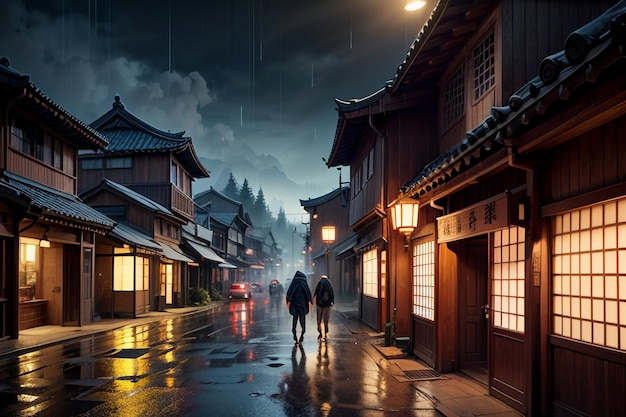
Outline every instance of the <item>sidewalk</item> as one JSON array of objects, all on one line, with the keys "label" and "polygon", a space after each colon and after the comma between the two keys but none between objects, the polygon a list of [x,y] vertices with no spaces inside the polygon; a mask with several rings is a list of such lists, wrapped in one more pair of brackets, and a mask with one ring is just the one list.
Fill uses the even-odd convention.
[{"label": "sidewalk", "polygon": [[167,309],[162,312],[152,311],[135,318],[102,319],[79,327],[73,326],[47,325],[19,331],[19,338],[0,341],[0,359],[4,359],[11,356],[16,356],[36,350],[40,348],[62,342],[92,334],[102,333],[129,326],[135,326],[156,321],[177,315],[182,315],[200,312],[217,307],[222,302],[215,302],[207,306],[175,308]]},{"label": "sidewalk", "polygon": [[[384,347],[384,334],[376,332],[358,319],[356,306],[352,304],[344,304],[336,307],[337,313],[341,314],[345,325],[351,333],[367,333],[370,341],[364,348],[380,367],[388,372],[400,382],[411,382],[415,388],[432,401],[438,411],[448,417],[466,417],[477,416],[500,417],[520,417],[521,415],[495,398],[489,396],[487,386],[460,373],[450,373],[440,375],[415,357],[404,352],[398,347]],[[37,350],[42,347],[85,336],[152,322],[174,316],[202,312],[216,307],[222,303],[218,302],[205,306],[167,309],[163,312],[151,312],[134,319],[105,319],[78,327],[69,327],[49,325],[20,331],[19,338],[0,342],[0,359],[6,359]]]},{"label": "sidewalk", "polygon": [[395,346],[384,347],[384,333],[377,333],[358,319],[358,311],[353,306],[345,305],[337,309],[343,315],[346,325],[352,333],[367,333],[370,337],[371,342],[365,349],[381,368],[386,370],[400,382],[411,382],[415,388],[429,399],[435,406],[436,410],[448,417],[466,417],[477,416],[500,417],[521,417],[520,413],[495,398],[489,396],[487,386],[461,373],[453,373],[439,374],[417,358],[404,352],[401,348]]}]

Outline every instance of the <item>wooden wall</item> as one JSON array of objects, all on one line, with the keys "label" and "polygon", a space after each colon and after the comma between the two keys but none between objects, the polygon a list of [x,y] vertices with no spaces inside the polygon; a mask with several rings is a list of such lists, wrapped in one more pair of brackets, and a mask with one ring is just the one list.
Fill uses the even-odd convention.
[{"label": "wooden wall", "polygon": [[400,187],[405,185],[415,178],[426,165],[439,156],[439,148],[437,142],[438,127],[436,106],[422,106],[401,110],[392,114],[385,120],[384,131],[386,144],[385,153],[387,178],[386,203],[393,201],[398,195]]},{"label": "wooden wall", "polygon": [[623,354],[616,353],[612,354],[610,350],[597,348],[589,345],[572,342],[561,338],[551,337],[551,353],[553,384],[553,416],[562,416],[586,415],[593,416],[626,416],[626,361]]},{"label": "wooden wall", "polygon": [[76,195],[76,178],[33,158],[9,148],[7,156],[7,170],[25,178],[27,178],[39,183],[72,195]]},{"label": "wooden wall", "polygon": [[132,155],[132,168],[102,169],[96,169],[80,170],[79,179],[79,184],[80,192],[91,188],[98,185],[101,181],[105,177],[113,181],[127,186],[147,183],[154,184],[170,184],[170,162],[169,155],[158,154],[136,155]]},{"label": "wooden wall", "polygon": [[616,2],[612,0],[573,0],[569,1],[557,0],[503,0],[501,6],[503,23],[502,28],[502,72],[503,76],[502,87],[502,95],[507,100],[510,95],[539,73],[538,69],[540,63],[543,58],[563,50],[565,41],[568,35],[574,30],[594,19]]},{"label": "wooden wall", "polygon": [[626,144],[621,137],[626,130],[626,115],[625,115],[563,144],[549,151],[549,160],[553,162],[546,169],[546,180],[542,192],[542,202],[551,203],[589,192],[621,182],[626,181]]}]

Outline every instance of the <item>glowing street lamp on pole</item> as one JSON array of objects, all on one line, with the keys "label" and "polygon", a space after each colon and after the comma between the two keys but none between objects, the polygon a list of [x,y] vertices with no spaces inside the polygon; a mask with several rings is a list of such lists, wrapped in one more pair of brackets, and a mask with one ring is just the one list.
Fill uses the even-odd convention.
[{"label": "glowing street lamp on pole", "polygon": [[335,226],[326,225],[328,226],[322,226],[322,241],[327,245],[326,252],[326,275],[330,274],[329,273],[329,246],[336,240],[335,233]]}]

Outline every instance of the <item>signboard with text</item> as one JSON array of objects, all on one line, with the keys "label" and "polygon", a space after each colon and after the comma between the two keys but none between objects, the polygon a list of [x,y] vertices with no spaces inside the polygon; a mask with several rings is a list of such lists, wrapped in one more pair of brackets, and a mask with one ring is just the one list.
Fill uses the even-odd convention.
[{"label": "signboard with text", "polygon": [[467,208],[447,215],[443,216],[437,218],[438,243],[444,243],[478,235],[504,228],[509,226],[509,222],[508,193],[505,192]]}]

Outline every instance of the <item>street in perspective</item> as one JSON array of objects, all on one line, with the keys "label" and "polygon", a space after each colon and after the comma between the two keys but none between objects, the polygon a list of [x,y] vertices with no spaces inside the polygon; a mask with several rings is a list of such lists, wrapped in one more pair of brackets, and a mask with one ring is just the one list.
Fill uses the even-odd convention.
[{"label": "street in perspective", "polygon": [[[209,306],[191,309],[188,313],[157,316],[152,320],[136,320],[131,324],[104,332],[76,337],[62,342],[0,356],[0,382],[1,416],[243,416],[441,416],[431,400],[417,390],[409,378],[398,378],[399,368],[389,366],[379,351],[385,338],[350,316],[357,304],[338,302],[332,311],[327,339],[318,342],[314,310],[307,315],[303,344],[294,344],[291,332],[291,318],[284,302],[277,306],[271,304],[267,292],[260,292],[248,299],[214,302]],[[43,333],[48,325],[37,330]]]}]

